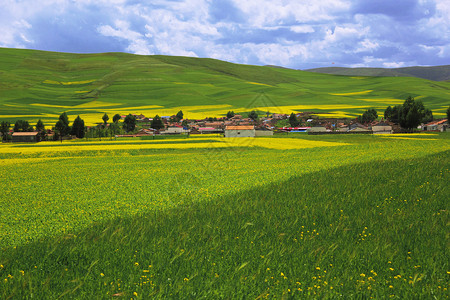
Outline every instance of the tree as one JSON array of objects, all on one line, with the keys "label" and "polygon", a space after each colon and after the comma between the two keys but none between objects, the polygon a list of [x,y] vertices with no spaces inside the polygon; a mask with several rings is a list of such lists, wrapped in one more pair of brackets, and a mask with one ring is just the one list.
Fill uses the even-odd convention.
[{"label": "tree", "polygon": [[185,119],[181,122],[183,123],[181,124],[183,128],[188,129],[190,128],[189,123],[187,119]]},{"label": "tree", "polygon": [[66,126],[62,120],[58,120],[56,124],[55,125],[55,130],[57,134],[57,136],[59,136],[61,140],[61,143],[63,138],[66,134],[64,134],[65,131],[67,127]]},{"label": "tree", "polygon": [[151,128],[158,130],[162,129],[163,127],[164,129],[164,125],[161,118],[157,115],[153,118],[153,119],[151,123]]},{"label": "tree", "polygon": [[45,127],[42,121],[41,120],[40,118],[36,124],[35,129],[36,127],[36,131],[40,132],[45,131]]},{"label": "tree", "polygon": [[[432,110],[426,109],[421,101],[416,101],[410,96],[404,101],[403,105],[397,106],[398,116],[398,121],[401,127],[410,131],[417,127],[420,123],[424,122],[428,122],[433,119]],[[394,109],[392,114],[395,119],[396,116],[394,116]]]},{"label": "tree", "polygon": [[[66,111],[59,116],[59,120],[57,123],[57,125],[59,121],[60,123],[58,126],[59,129],[57,129],[61,137],[61,142],[62,140],[62,138],[70,133],[70,129],[68,115],[67,117]],[[56,129],[56,124],[55,127]]]},{"label": "tree", "polygon": [[362,123],[368,123],[372,122],[378,118],[378,114],[377,114],[376,110],[371,108],[371,109],[366,110],[362,115],[358,117],[358,121]]},{"label": "tree", "polygon": [[17,120],[14,125],[13,131],[16,132],[29,132],[33,131],[33,127],[28,123],[28,121],[21,120]]},{"label": "tree", "polygon": [[384,113],[384,117],[387,121],[388,119],[390,120],[392,116],[393,110],[394,109],[390,106],[388,106],[385,111]]},{"label": "tree", "polygon": [[113,122],[116,123],[121,119],[121,115],[119,114],[115,114],[113,117]]},{"label": "tree", "polygon": [[233,118],[235,115],[234,111],[228,111],[227,114],[227,119]]},{"label": "tree", "polygon": [[449,123],[450,121],[450,106],[449,106],[446,112],[447,116],[447,119]]},{"label": "tree", "polygon": [[74,120],[71,131],[71,134],[76,136],[78,138],[84,138],[85,134],[85,124],[83,119],[81,119],[79,115],[78,115],[76,119]]},{"label": "tree", "polygon": [[123,128],[126,132],[130,132],[134,130],[136,126],[137,121],[135,116],[131,114],[128,114],[124,120],[123,124]]},{"label": "tree", "polygon": [[40,134],[38,134],[41,140],[44,140],[46,136],[45,127],[42,121],[41,120],[40,118],[37,122],[35,128],[36,126],[36,131],[40,132],[38,133]]},{"label": "tree", "polygon": [[8,133],[9,135],[10,123],[6,121],[2,121],[0,124],[0,131],[2,135],[2,139],[4,140],[8,139],[7,138]]},{"label": "tree", "polygon": [[289,117],[289,122],[291,127],[296,127],[300,125],[300,123],[297,118],[296,116],[297,115],[292,112]]},{"label": "tree", "polygon": [[181,109],[176,115],[176,118],[178,122],[183,119],[184,114],[183,113]]},{"label": "tree", "polygon": [[64,113],[63,113],[59,116],[59,120],[61,120],[65,126],[69,127],[69,120],[67,115],[65,111]]},{"label": "tree", "polygon": [[388,107],[385,111],[384,115],[386,120],[388,120],[396,124],[398,124],[400,119],[400,113],[402,109],[402,105],[398,105],[393,107],[388,106]]},{"label": "tree", "polygon": [[258,113],[257,115],[256,110],[255,112],[254,110],[250,112],[248,116],[248,117],[254,121],[256,121],[258,118]]},{"label": "tree", "polygon": [[105,113],[102,118],[102,119],[104,122],[105,128],[106,126],[106,125],[109,119],[109,115],[108,117],[107,113]]}]

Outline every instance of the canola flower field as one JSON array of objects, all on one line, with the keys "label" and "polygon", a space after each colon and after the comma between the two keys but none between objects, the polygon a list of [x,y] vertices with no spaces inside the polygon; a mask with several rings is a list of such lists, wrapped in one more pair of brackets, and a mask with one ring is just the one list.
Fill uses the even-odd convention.
[{"label": "canola flower field", "polygon": [[30,298],[47,299],[64,298],[93,299],[128,298],[225,299],[349,298],[447,298],[450,274],[448,247],[448,184],[450,176],[450,135],[444,134],[342,136],[309,136],[298,134],[269,138],[227,139],[215,136],[145,140],[134,139],[114,140],[66,141],[62,143],[0,144],[0,166],[3,186],[0,198],[0,299]]}]

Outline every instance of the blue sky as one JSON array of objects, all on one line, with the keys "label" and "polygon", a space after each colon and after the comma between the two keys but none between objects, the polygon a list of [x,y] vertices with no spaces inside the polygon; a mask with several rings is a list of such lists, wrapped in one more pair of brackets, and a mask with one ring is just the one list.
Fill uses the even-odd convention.
[{"label": "blue sky", "polygon": [[257,0],[158,0],[148,1],[126,0],[0,0],[0,47],[21,48],[80,53],[109,52],[124,52],[147,55],[154,54],[207,57],[238,63],[261,65],[276,65],[298,69],[334,66],[359,67],[399,67],[421,65],[439,65],[450,64],[450,0]]}]

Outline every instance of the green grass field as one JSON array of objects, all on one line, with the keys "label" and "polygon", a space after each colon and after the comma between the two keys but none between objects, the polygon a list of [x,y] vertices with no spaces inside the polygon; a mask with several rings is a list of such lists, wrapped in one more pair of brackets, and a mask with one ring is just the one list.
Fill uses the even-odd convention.
[{"label": "green grass field", "polygon": [[130,299],[167,298],[181,299],[342,298],[446,299],[449,287],[448,223],[449,217],[450,135],[442,134],[335,136],[280,135],[272,138],[228,139],[211,136],[183,139],[66,141],[62,143],[18,144],[0,144],[0,166],[3,188],[0,197],[0,299],[45,298],[108,299],[117,297]]},{"label": "green grass field", "polygon": [[0,120],[7,120],[13,123],[16,119],[26,119],[33,124],[41,118],[48,127],[53,126],[60,114],[65,111],[69,114],[71,123],[79,113],[89,125],[101,121],[103,113],[114,114],[142,113],[148,116],[173,114],[181,109],[191,119],[226,115],[226,111],[245,112],[254,109],[261,112],[284,113],[311,111],[337,117],[354,117],[369,108],[377,108],[380,116],[388,105],[401,104],[409,95],[422,100],[427,108],[432,109],[435,117],[442,117],[449,104],[450,82],[436,82],[416,78],[368,77],[353,77],[328,75],[285,69],[234,64],[211,59],[162,56],[142,56],[120,53],[92,54],[74,54],[0,48]]}]

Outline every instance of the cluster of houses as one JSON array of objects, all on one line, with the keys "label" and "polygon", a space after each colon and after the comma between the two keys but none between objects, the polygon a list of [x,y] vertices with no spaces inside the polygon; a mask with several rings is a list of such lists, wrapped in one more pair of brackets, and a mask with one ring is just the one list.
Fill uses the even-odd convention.
[{"label": "cluster of houses", "polygon": [[[290,116],[286,114],[278,114],[268,115],[255,121],[249,118],[243,118],[240,114],[228,119],[224,117],[212,120],[211,118],[200,120],[182,120],[179,122],[170,122],[174,117],[161,117],[166,128],[159,130],[150,129],[151,120],[142,115],[136,115],[137,121],[142,129],[135,135],[153,135],[157,134],[162,135],[187,134],[220,134],[226,137],[247,137],[270,136],[276,133],[286,133],[303,132],[314,135],[321,134],[389,134],[402,132],[402,128],[398,125],[386,120],[375,121],[370,124],[359,124],[357,120],[341,119],[334,119],[330,118],[320,119],[307,113],[299,113],[297,117],[304,120],[304,124],[308,124],[307,126],[293,127],[278,127],[277,124],[280,120],[287,120]],[[444,119],[419,126],[419,129],[426,131],[443,131],[450,130],[447,119]]]},{"label": "cluster of houses", "polygon": [[[312,135],[327,134],[389,134],[403,131],[400,126],[386,120],[376,121],[370,124],[359,124],[357,120],[341,119],[334,119],[330,118],[320,119],[310,113],[300,113],[296,116],[308,126],[290,127],[280,127],[276,125],[283,120],[288,120],[289,115],[285,114],[275,114],[265,116],[255,121],[249,118],[245,118],[240,115],[236,115],[231,118],[209,118],[201,120],[186,120],[175,121],[174,116],[166,117],[161,117],[164,125],[164,129],[156,130],[151,127],[152,119],[141,114],[135,115],[139,129],[137,133],[125,135],[117,135],[117,137],[126,136],[136,137],[141,136],[193,134],[217,134],[226,137],[248,137],[271,136],[275,133],[285,133],[304,132]],[[40,142],[40,136],[38,132],[14,132],[12,135],[12,142]],[[419,129],[425,131],[445,131],[450,130],[447,118],[419,126]]]}]

